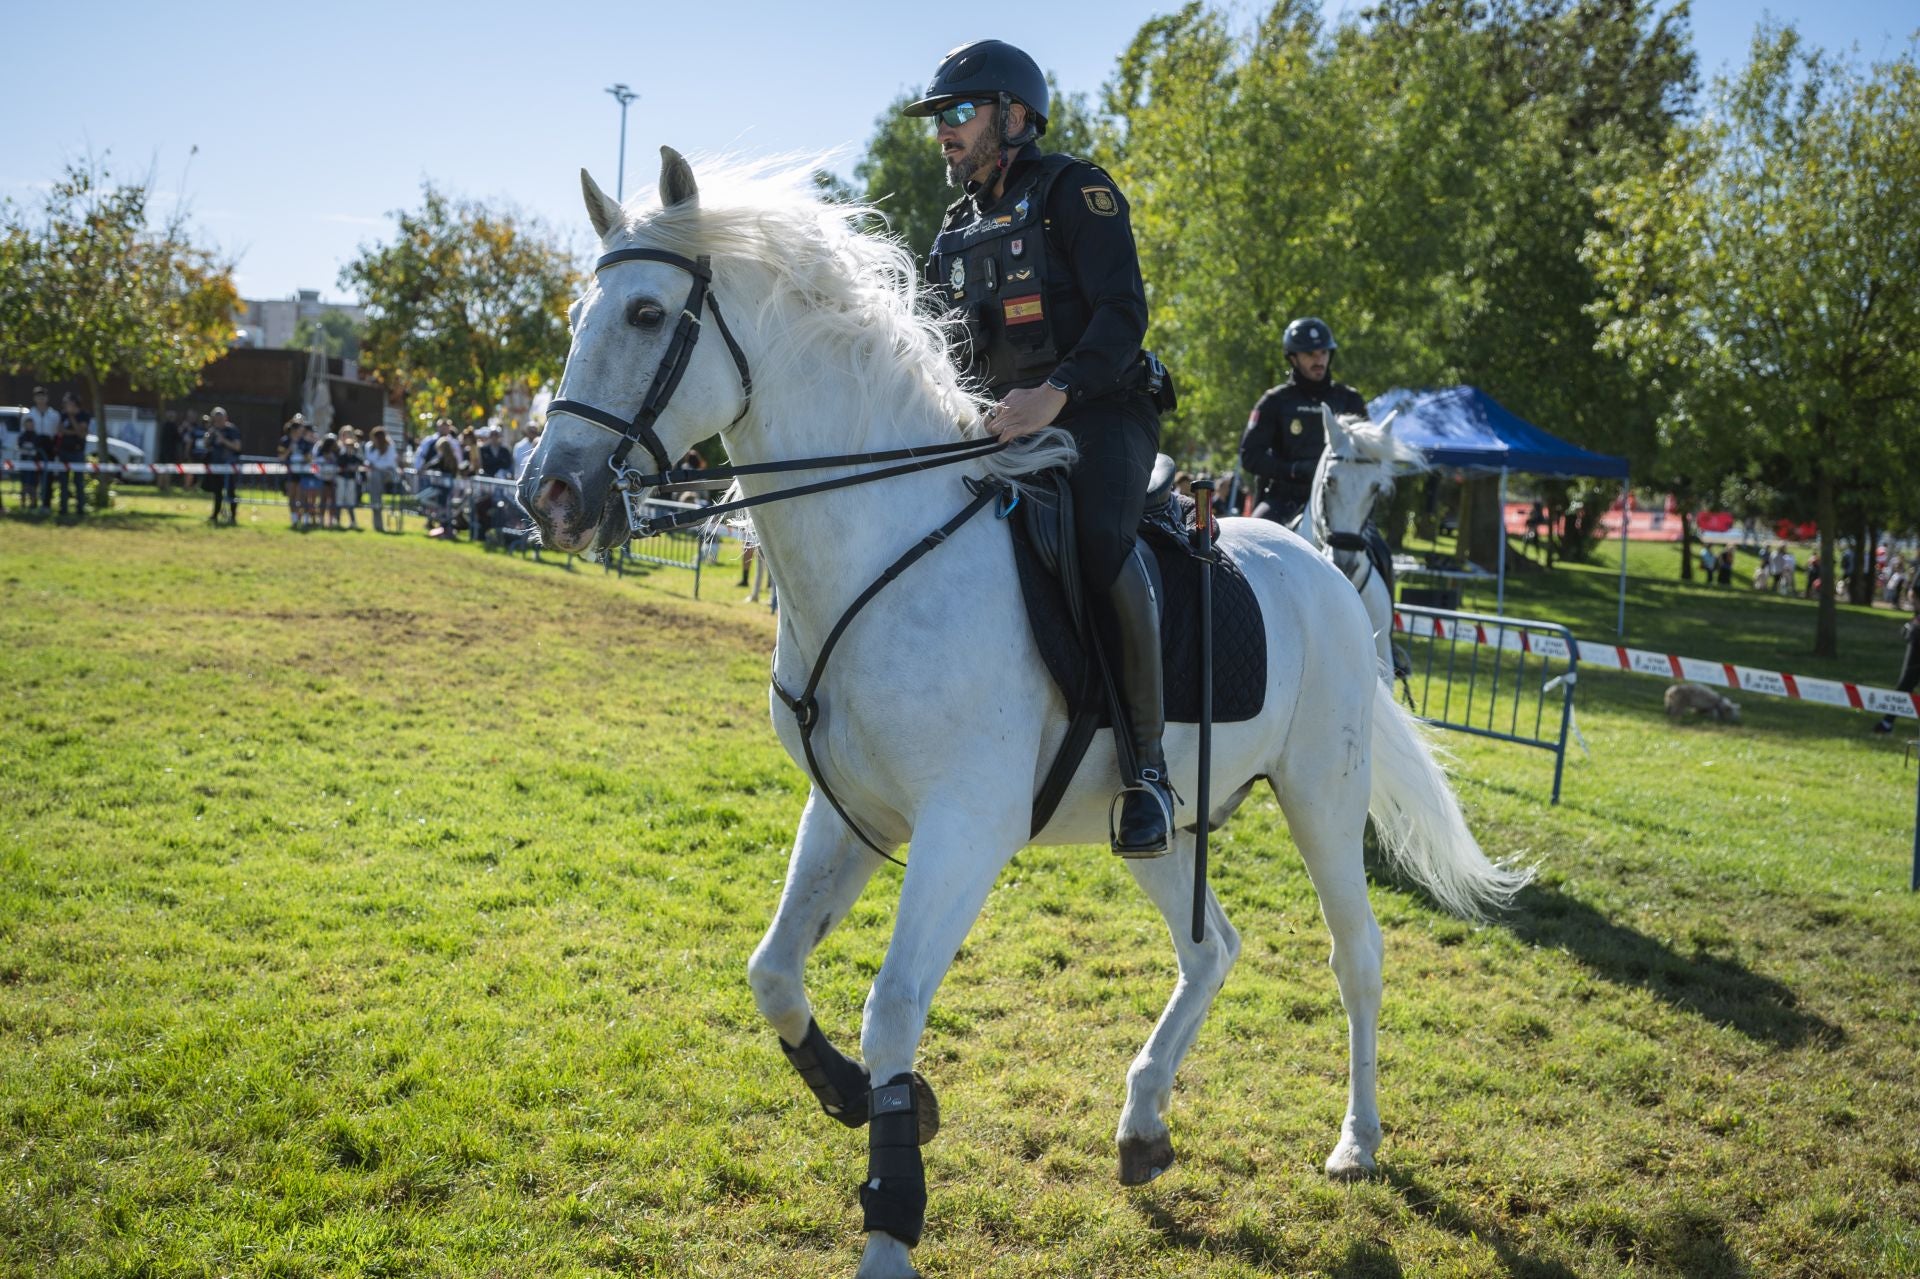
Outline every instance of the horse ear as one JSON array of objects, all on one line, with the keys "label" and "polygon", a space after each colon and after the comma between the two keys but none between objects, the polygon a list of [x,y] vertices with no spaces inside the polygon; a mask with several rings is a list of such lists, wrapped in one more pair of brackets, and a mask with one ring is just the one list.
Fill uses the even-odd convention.
[{"label": "horse ear", "polygon": [[662,164],[659,185],[662,208],[670,207],[683,203],[698,204],[698,189],[691,167],[681,154],[664,144],[661,148]]},{"label": "horse ear", "polygon": [[1397,416],[1400,409],[1396,407],[1388,413],[1386,417],[1378,425],[1380,430],[1383,435],[1390,434],[1394,420]]},{"label": "horse ear", "polygon": [[584,199],[591,224],[599,238],[604,239],[612,229],[620,224],[622,217],[620,205],[598,185],[584,167],[580,174]]}]

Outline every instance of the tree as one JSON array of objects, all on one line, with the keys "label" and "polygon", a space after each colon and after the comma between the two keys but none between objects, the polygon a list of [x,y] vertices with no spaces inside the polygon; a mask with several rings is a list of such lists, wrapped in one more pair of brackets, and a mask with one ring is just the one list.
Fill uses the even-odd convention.
[{"label": "tree", "polygon": [[515,383],[541,384],[559,375],[569,343],[565,312],[584,281],[574,264],[576,256],[543,225],[513,209],[451,198],[428,182],[418,211],[394,213],[398,232],[390,244],[366,249],[340,273],[342,286],[357,288],[368,313],[361,345],[363,363],[391,388],[424,400],[428,410],[483,423]]},{"label": "tree", "polygon": [[[1611,185],[1602,196],[1604,221],[1587,239],[1586,257],[1605,289],[1594,305],[1605,348],[1622,353],[1666,402],[1661,441],[1675,457],[1702,474],[1783,457],[1812,490],[1823,564],[1834,564],[1842,487],[1857,477],[1911,469],[1920,414],[1920,289],[1912,211],[1920,205],[1920,75],[1911,53],[1863,75],[1804,45],[1792,28],[1761,28],[1745,72],[1717,85],[1713,109],[1696,127],[1680,135],[1660,169]],[[1816,656],[1837,656],[1835,573],[1823,574],[1813,649]]]},{"label": "tree", "polygon": [[104,166],[76,163],[52,186],[36,219],[9,203],[0,207],[0,357],[11,371],[30,370],[46,380],[73,378],[83,383],[95,418],[99,458],[107,458],[101,387],[111,375],[125,375],[133,389],[176,400],[191,390],[204,366],[225,352],[233,336],[237,296],[228,261],[192,242],[182,211],[160,226],[150,225],[148,183],[115,183]]},{"label": "tree", "polygon": [[349,360],[359,359],[362,324],[347,313],[337,310],[326,310],[316,317],[307,317],[298,321],[295,327],[292,343],[296,349],[311,350],[317,341],[327,356]]},{"label": "tree", "polygon": [[1620,359],[1593,351],[1597,323],[1580,309],[1597,289],[1577,255],[1598,181],[1657,163],[1657,145],[1691,88],[1691,64],[1675,23],[1639,0],[1505,0],[1484,4],[1385,3],[1327,33],[1313,4],[1281,0],[1243,32],[1226,13],[1197,2],[1144,25],[1122,58],[1107,96],[1120,178],[1133,203],[1152,317],[1149,341],[1165,353],[1183,384],[1182,420],[1166,424],[1170,441],[1195,453],[1229,453],[1250,405],[1285,374],[1279,339],[1291,317],[1318,313],[1341,334],[1341,374],[1369,390],[1472,381],[1520,413],[1592,446],[1619,451],[1620,404],[1633,390]]}]

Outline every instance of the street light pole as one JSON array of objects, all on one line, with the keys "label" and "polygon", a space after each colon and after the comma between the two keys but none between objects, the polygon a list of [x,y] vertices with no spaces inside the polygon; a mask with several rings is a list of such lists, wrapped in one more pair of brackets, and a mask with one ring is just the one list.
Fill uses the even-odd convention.
[{"label": "street light pole", "polygon": [[617,83],[604,91],[614,97],[620,106],[621,114],[620,140],[618,170],[616,189],[616,200],[624,202],[624,164],[626,149],[626,132],[627,108],[631,102],[636,100],[640,96],[623,83]]}]

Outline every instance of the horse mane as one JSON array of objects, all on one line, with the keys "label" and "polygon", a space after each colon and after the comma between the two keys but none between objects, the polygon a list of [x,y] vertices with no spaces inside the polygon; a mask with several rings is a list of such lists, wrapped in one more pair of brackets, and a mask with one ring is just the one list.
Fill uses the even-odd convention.
[{"label": "horse mane", "polygon": [[1432,469],[1423,451],[1411,444],[1397,439],[1382,425],[1356,415],[1340,415],[1340,426],[1360,456],[1368,460],[1389,465],[1396,472],[1426,472]]},{"label": "horse mane", "polygon": [[[847,377],[850,415],[859,422],[897,421],[920,404],[929,420],[947,425],[954,439],[983,438],[990,398],[964,385],[949,355],[955,326],[941,315],[913,254],[872,204],[823,199],[813,179],[819,160],[781,157],[763,160],[709,159],[698,162],[699,202],[660,207],[656,196],[630,203],[618,235],[691,257],[710,255],[724,305],[741,293],[724,282],[741,280],[744,261],[771,278],[753,282],[759,294],[753,323],[764,340],[753,358],[756,382],[775,382],[790,374],[839,370]],[[1049,429],[975,464],[1001,479],[1072,462],[1076,453],[1066,432]],[[850,447],[868,446],[871,440],[849,439]],[[840,358],[823,362],[823,348]]]}]

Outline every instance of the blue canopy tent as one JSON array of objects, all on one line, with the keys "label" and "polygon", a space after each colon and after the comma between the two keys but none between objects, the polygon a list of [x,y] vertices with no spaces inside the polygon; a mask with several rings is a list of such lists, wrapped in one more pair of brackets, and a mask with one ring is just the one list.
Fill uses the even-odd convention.
[{"label": "blue canopy tent", "polygon": [[[1432,465],[1477,474],[1498,474],[1502,553],[1498,558],[1497,612],[1504,613],[1506,480],[1510,472],[1561,477],[1618,478],[1623,484],[1623,515],[1629,470],[1627,459],[1588,451],[1523,420],[1474,386],[1421,390],[1394,389],[1370,401],[1370,415],[1379,422],[1392,412],[1394,437],[1421,449]],[[1618,630],[1624,633],[1627,520],[1622,519]]]}]

